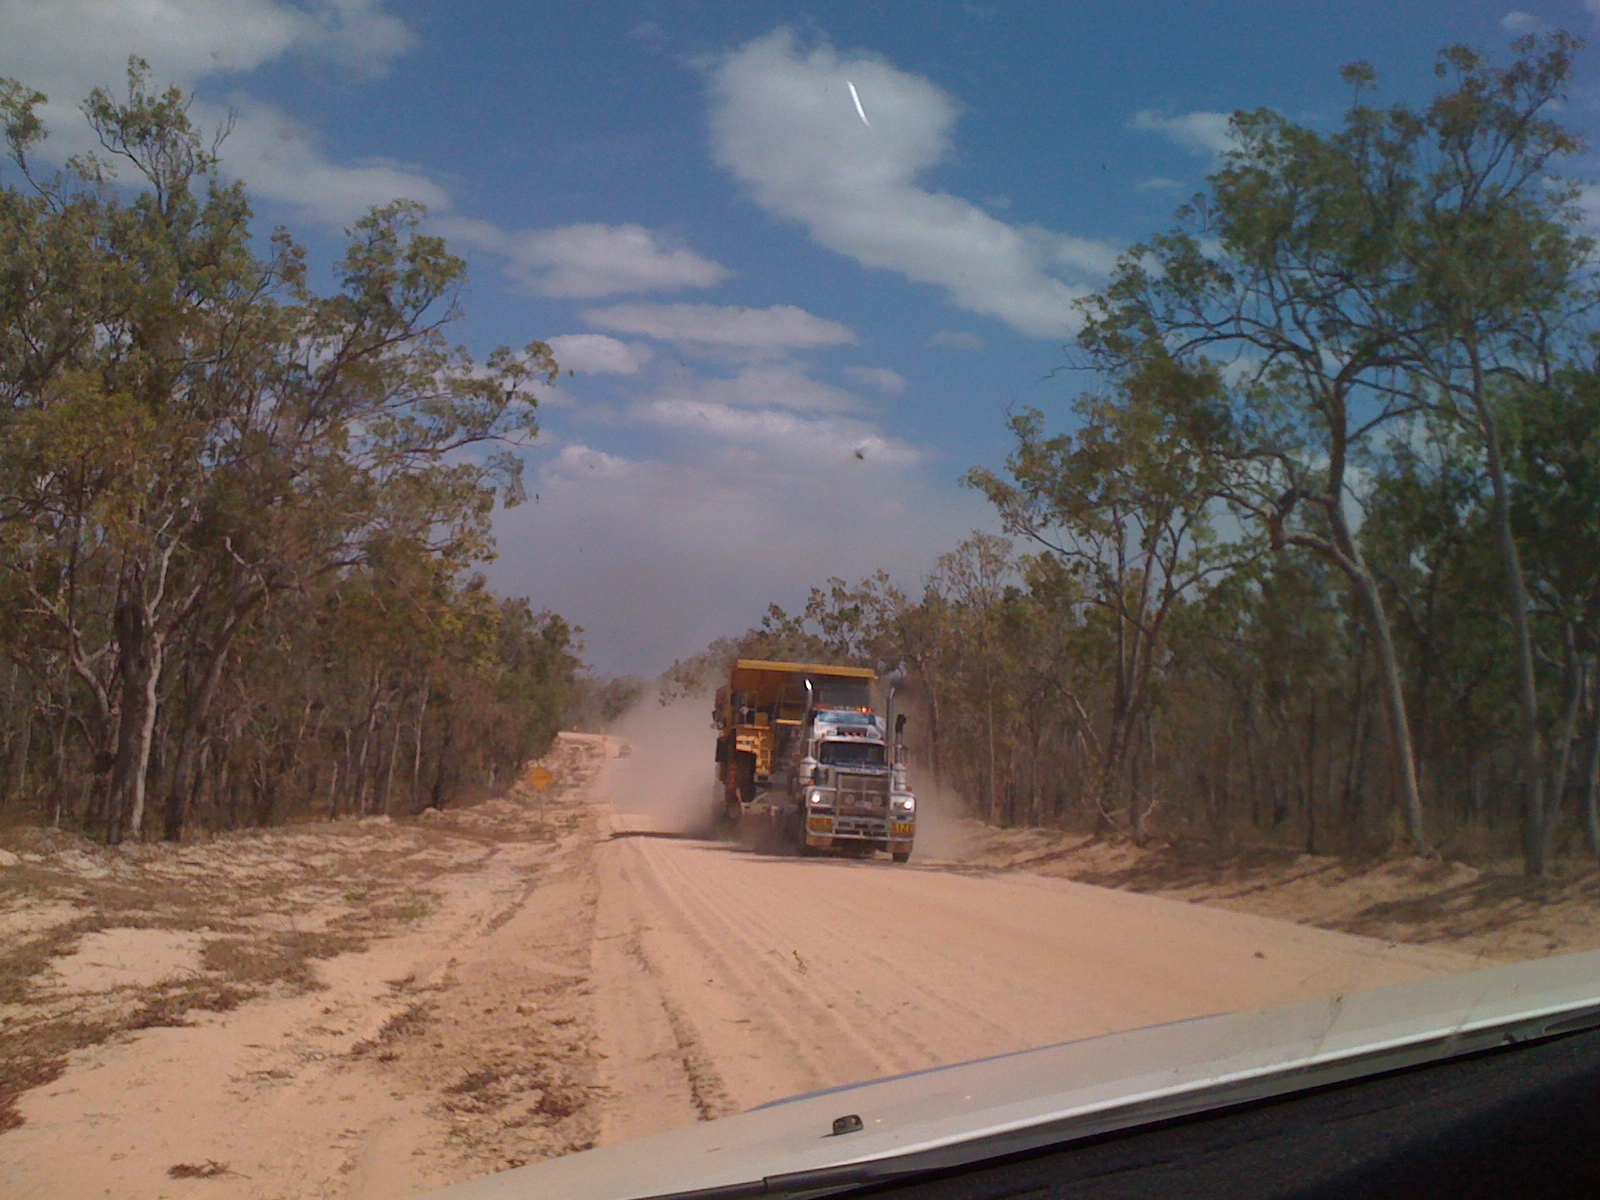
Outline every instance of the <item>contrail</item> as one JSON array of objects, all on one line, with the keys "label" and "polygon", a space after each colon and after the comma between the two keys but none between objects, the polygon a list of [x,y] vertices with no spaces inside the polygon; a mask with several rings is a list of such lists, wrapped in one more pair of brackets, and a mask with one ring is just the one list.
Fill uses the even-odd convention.
[{"label": "contrail", "polygon": [[870,122],[865,113],[856,88],[853,82],[847,80],[847,85],[855,105],[856,110],[864,124],[871,128]]}]

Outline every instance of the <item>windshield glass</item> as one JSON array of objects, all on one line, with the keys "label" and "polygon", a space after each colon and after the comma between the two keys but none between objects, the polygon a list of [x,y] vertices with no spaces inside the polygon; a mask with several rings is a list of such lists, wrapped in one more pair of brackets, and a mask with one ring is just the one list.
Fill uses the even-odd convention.
[{"label": "windshield glass", "polygon": [[14,0],[0,5],[0,1174],[6,1194],[153,1196],[195,1190],[394,1195],[697,1124],[796,1094],[1194,1017],[1340,996],[1600,943],[1600,279],[1600,0],[1502,4],[971,0],[430,5],[412,0]]},{"label": "windshield glass", "polygon": [[819,754],[819,761],[826,765],[849,766],[882,766],[886,763],[884,746],[877,744],[845,740],[829,740],[822,744]]}]

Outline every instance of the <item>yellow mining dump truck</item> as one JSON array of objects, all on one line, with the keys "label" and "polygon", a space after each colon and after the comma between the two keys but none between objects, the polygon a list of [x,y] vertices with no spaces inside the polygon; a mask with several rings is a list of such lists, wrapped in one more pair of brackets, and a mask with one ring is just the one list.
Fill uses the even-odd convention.
[{"label": "yellow mining dump truck", "polygon": [[[899,743],[905,717],[895,718],[892,740],[889,725],[872,708],[876,673],[868,668],[742,659],[734,663],[728,684],[716,695],[716,795],[722,817],[731,824],[753,814],[763,818],[800,851],[888,851],[900,863],[909,858],[915,829],[915,800],[907,784]],[[889,687],[888,702],[892,709],[894,689]]]}]

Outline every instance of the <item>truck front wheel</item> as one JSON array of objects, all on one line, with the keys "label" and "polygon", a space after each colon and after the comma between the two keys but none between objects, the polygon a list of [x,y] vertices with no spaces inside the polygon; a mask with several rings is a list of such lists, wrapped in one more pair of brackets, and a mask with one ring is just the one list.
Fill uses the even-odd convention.
[{"label": "truck front wheel", "polygon": [[903,864],[908,862],[910,855],[910,851],[896,851],[891,853],[893,861],[898,864]]}]

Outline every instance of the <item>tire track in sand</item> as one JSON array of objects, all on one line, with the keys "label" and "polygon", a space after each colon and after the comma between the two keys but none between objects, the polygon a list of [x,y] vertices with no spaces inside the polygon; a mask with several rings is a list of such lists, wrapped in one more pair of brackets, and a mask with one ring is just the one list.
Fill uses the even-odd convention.
[{"label": "tire track in sand", "polygon": [[[1401,946],[1219,910],[1029,875],[980,876],[936,867],[757,855],[731,845],[623,834],[597,846],[604,906],[635,946],[631,982],[650,991],[685,1100],[675,1116],[629,1126],[637,1134],[807,1091],[1205,1013],[1262,1007],[1469,968],[1473,960],[1453,952]],[[630,1064],[613,1063],[614,1087],[625,1093]],[[597,988],[614,986],[597,971]]]}]

